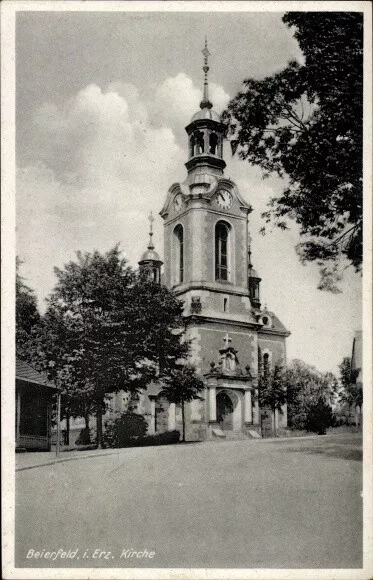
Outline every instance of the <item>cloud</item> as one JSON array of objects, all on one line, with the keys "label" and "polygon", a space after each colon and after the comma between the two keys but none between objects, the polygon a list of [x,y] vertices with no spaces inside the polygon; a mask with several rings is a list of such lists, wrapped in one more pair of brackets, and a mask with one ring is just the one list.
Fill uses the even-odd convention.
[{"label": "cloud", "polygon": [[[136,264],[147,243],[148,215],[151,210],[156,214],[163,204],[168,187],[174,181],[184,179],[183,165],[186,160],[186,138],[177,141],[173,127],[176,119],[183,126],[197,107],[202,93],[185,74],[180,74],[166,80],[155,90],[153,100],[143,102],[137,87],[129,83],[112,83],[102,89],[96,84],[89,84],[74,96],[58,104],[46,102],[32,114],[33,128],[36,136],[32,162],[17,169],[17,251],[25,261],[24,274],[43,299],[54,285],[53,266],[60,265],[73,258],[76,250],[108,249],[119,241],[132,264]],[[155,232],[155,241],[162,254],[162,227],[160,217]],[[217,103],[223,104],[228,97],[223,89],[215,85],[212,90],[217,96]]]},{"label": "cloud", "polygon": [[[184,129],[195,112],[199,109],[199,105],[202,99],[202,90],[196,87],[193,82],[186,74],[181,72],[174,77],[169,77],[160,85],[156,88],[154,102],[150,105],[153,110],[154,123],[167,124],[171,126],[180,143],[185,137],[185,133]],[[221,113],[228,103],[230,97],[221,86],[214,83],[209,83],[209,90],[210,98],[217,112]]]}]

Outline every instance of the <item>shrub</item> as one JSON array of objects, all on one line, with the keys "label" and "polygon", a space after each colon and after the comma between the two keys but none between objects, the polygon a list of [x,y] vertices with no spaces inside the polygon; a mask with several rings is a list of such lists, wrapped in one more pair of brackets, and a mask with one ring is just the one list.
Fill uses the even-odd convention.
[{"label": "shrub", "polygon": [[172,431],[169,431],[152,435],[148,435],[136,441],[134,445],[144,446],[165,445],[178,443],[180,439],[180,432],[176,430]]},{"label": "shrub", "polygon": [[120,416],[113,420],[109,420],[105,422],[105,429],[103,437],[104,445],[107,447],[124,447],[131,446],[133,442],[146,436],[148,426],[146,421],[143,416],[133,412],[127,411]]},{"label": "shrub", "polygon": [[307,431],[315,432],[319,434],[325,434],[327,428],[333,425],[333,413],[331,407],[321,398],[313,404],[311,404],[308,410],[306,422],[305,427]]},{"label": "shrub", "polygon": [[288,425],[291,429],[298,430],[304,430],[307,422],[307,414],[305,411],[301,411],[291,415],[291,417],[288,417]]},{"label": "shrub", "polygon": [[147,435],[147,424],[145,418],[141,415],[131,412],[126,412],[119,417],[113,420],[108,420],[105,424],[104,439],[104,443],[106,447],[116,448],[144,446],[151,446],[173,444],[178,443],[180,439],[180,432],[176,430],[159,433],[152,435]]}]

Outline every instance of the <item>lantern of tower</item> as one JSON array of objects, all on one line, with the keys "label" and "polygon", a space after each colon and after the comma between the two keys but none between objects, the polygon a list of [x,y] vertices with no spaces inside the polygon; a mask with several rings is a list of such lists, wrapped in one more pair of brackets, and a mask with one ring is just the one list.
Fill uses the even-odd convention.
[{"label": "lantern of tower", "polygon": [[213,109],[213,106],[209,98],[208,71],[209,71],[208,60],[210,54],[207,47],[207,40],[205,40],[205,46],[202,51],[204,58],[204,84],[203,97],[200,106],[200,110],[195,113],[190,122],[185,128],[188,135],[189,145],[189,159],[185,165],[189,173],[196,168],[202,168],[208,166],[209,169],[214,168],[217,174],[222,174],[226,164],[223,158],[223,139],[225,127],[221,122],[220,117]]}]

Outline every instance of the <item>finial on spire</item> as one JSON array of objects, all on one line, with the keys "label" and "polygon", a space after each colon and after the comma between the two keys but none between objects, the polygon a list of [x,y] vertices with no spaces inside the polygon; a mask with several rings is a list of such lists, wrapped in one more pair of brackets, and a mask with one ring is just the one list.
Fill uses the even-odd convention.
[{"label": "finial on spire", "polygon": [[208,58],[210,55],[207,44],[207,37],[205,37],[205,45],[202,51],[204,58],[204,64],[203,68],[204,74],[204,85],[203,98],[200,104],[200,109],[206,108],[211,109],[213,105],[212,104],[209,99],[208,84],[208,73],[209,69],[208,62]]},{"label": "finial on spire", "polygon": [[152,240],[153,234],[153,224],[155,217],[154,219],[153,214],[154,213],[150,212],[148,219],[150,223],[149,240],[148,248],[149,250],[153,250],[154,249],[153,238]]},{"label": "finial on spire", "polygon": [[249,270],[251,270],[253,266],[252,267],[251,257],[252,253],[251,250],[251,245],[252,239],[249,232],[248,233],[248,266]]}]

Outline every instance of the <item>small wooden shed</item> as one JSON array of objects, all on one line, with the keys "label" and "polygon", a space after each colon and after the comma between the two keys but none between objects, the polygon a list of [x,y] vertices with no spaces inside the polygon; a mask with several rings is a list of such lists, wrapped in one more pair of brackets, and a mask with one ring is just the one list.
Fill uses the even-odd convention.
[{"label": "small wooden shed", "polygon": [[59,390],[56,386],[47,381],[46,377],[36,370],[26,362],[16,358],[16,450],[31,450],[50,451],[51,447],[51,424],[52,406],[57,394]]}]

